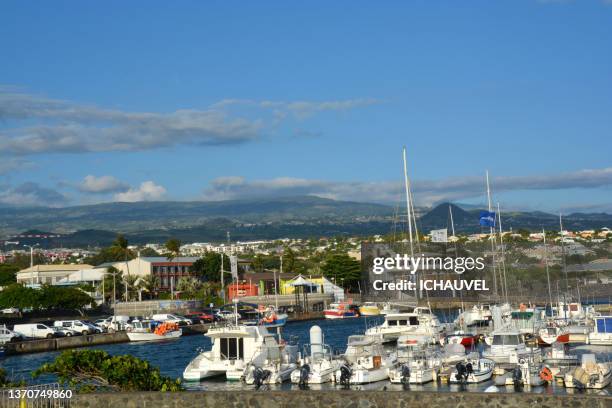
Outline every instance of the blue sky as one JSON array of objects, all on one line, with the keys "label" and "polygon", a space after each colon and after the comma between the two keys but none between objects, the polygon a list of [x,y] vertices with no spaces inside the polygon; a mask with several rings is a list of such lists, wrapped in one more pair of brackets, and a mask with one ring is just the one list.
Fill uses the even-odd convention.
[{"label": "blue sky", "polygon": [[168,2],[1,2],[0,7],[0,158],[0,203],[19,205],[67,205],[113,201],[158,200],[212,200],[247,197],[310,194],[341,199],[397,203],[402,198],[401,146],[408,147],[409,167],[417,203],[425,206],[443,200],[484,203],[484,169],[490,170],[494,197],[503,207],[567,212],[576,210],[612,212],[612,4],[603,0],[564,1],[536,0],[458,2],[449,0],[371,3],[365,2]]}]

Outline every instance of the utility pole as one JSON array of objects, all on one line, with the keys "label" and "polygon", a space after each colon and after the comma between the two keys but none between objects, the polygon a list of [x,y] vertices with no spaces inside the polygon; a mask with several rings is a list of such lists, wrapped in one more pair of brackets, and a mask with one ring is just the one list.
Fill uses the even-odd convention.
[{"label": "utility pole", "polygon": [[30,267],[31,281],[31,285],[34,285],[34,273],[33,268],[34,264],[33,259],[33,251],[34,247],[40,246],[38,245],[40,244],[36,244],[32,246],[30,245],[22,245],[30,249]]}]

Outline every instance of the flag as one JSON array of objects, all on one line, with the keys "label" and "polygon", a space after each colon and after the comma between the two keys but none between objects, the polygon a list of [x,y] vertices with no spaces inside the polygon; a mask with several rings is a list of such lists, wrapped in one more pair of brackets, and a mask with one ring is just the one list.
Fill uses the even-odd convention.
[{"label": "flag", "polygon": [[230,262],[232,279],[234,280],[238,280],[238,275],[237,260],[238,260],[237,256],[233,255],[232,255],[228,258],[230,258]]},{"label": "flag", "polygon": [[481,211],[480,214],[480,225],[486,227],[495,227],[496,223],[496,216],[495,212],[485,211]]},{"label": "flag", "polygon": [[448,242],[447,235],[447,229],[440,229],[436,230],[432,230],[430,233],[431,237],[431,242],[444,242],[442,243]]}]

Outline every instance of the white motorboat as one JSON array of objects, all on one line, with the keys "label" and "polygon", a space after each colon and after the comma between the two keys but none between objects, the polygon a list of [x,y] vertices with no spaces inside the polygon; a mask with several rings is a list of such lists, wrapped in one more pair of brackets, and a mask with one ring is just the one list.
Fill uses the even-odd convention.
[{"label": "white motorboat", "polygon": [[370,383],[389,379],[388,370],[396,366],[396,356],[385,353],[381,340],[373,337],[361,335],[353,335],[348,337],[348,343],[346,351],[343,356],[344,362],[334,376],[334,381],[343,385],[362,384]]},{"label": "white motorboat", "polygon": [[489,359],[483,358],[479,358],[478,353],[472,353],[463,360],[459,362],[455,365],[456,370],[450,374],[449,383],[467,384],[478,383],[491,379],[495,368],[495,362]]},{"label": "white motorboat", "polygon": [[597,345],[601,345],[612,346],[612,316],[598,316],[594,318],[595,323],[593,331],[588,334],[587,341],[588,344]]},{"label": "white motorboat", "polygon": [[445,332],[445,328],[434,314],[428,308],[422,307],[416,307],[413,312],[389,314],[385,315],[385,320],[381,325],[372,327],[366,330],[365,335],[378,338],[383,342],[395,342],[401,336],[412,336],[416,339],[420,339],[424,336],[428,337],[428,342],[432,344],[438,343],[440,338],[444,336]]},{"label": "white motorboat", "polygon": [[513,387],[526,386],[539,386],[543,385],[547,382],[551,382],[553,378],[551,369],[539,363],[534,361],[533,358],[521,358],[512,371],[496,378],[495,381],[496,385],[515,386]]},{"label": "white motorboat", "polygon": [[161,323],[153,321],[145,321],[133,320],[126,333],[131,342],[150,341],[156,341],[173,339],[177,339],[182,335],[182,331],[176,323],[168,322]]},{"label": "white motorboat", "polygon": [[488,325],[492,318],[491,310],[490,305],[484,304],[482,305],[475,305],[470,309],[460,312],[454,323],[459,327],[484,326]]},{"label": "white motorboat", "polygon": [[196,358],[190,362],[183,372],[183,379],[190,381],[198,381],[206,378],[223,375],[229,380],[240,380],[243,376],[245,368],[252,362],[264,363],[266,357],[264,352],[265,346],[279,346],[273,335],[263,326],[229,325],[225,326],[212,326],[205,335],[213,341],[211,350],[200,352]]},{"label": "white motorboat", "polygon": [[569,343],[570,334],[566,332],[564,328],[554,324],[550,324],[545,327],[541,328],[538,332],[538,343],[541,345],[551,345],[555,343]]},{"label": "white motorboat", "polygon": [[333,358],[333,354],[330,347],[324,343],[324,338],[320,327],[315,325],[310,328],[310,344],[304,345],[304,351],[299,360],[299,368],[294,371],[291,375],[291,383],[304,385],[309,384],[320,384],[332,381],[334,375],[340,368],[342,361]]},{"label": "white motorboat", "polygon": [[243,379],[246,384],[260,386],[264,384],[278,384],[290,379],[292,372],[294,372],[298,366],[298,346],[295,344],[268,344],[263,347],[261,357],[254,360],[249,363],[244,371]]},{"label": "white motorboat", "polygon": [[562,343],[553,343],[548,351],[547,350],[543,356],[543,363],[553,366],[569,366],[578,365],[578,358],[576,355],[568,354],[566,351],[567,345]]},{"label": "white motorboat", "polygon": [[391,314],[395,314],[399,313],[399,310],[396,308],[390,303],[386,302],[385,304],[384,302],[382,309],[380,309],[380,314],[383,315]]},{"label": "white motorboat", "polygon": [[398,339],[397,348],[397,365],[389,370],[389,378],[392,383],[413,384],[424,384],[435,380],[440,364],[440,360],[434,357],[433,353],[427,349],[427,337],[421,342],[403,336]]},{"label": "white motorboat", "polygon": [[611,383],[612,377],[612,371],[609,363],[598,363],[595,358],[595,354],[582,354],[581,366],[565,374],[564,379],[565,388],[581,388],[602,389],[606,387]]},{"label": "white motorboat", "polygon": [[506,328],[493,332],[487,343],[491,344],[490,349],[483,351],[483,357],[492,360],[497,364],[510,364],[514,365],[518,364],[520,359],[532,356],[537,362],[541,361],[541,353],[540,349],[533,349],[527,348],[524,342],[524,335],[515,329]]}]

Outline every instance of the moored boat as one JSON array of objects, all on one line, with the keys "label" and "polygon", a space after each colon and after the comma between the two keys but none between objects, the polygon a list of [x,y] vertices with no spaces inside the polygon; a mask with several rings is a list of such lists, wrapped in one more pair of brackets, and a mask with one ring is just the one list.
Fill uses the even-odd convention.
[{"label": "moored boat", "polygon": [[182,335],[182,331],[176,323],[166,322],[161,323],[153,321],[140,321],[136,320],[131,322],[131,326],[126,333],[129,340],[133,342],[146,341],[154,341],[174,339],[178,338]]},{"label": "moored boat", "polygon": [[364,304],[359,307],[359,311],[362,316],[376,316],[380,315],[380,310],[377,304],[373,302],[365,302]]},{"label": "moored boat", "polygon": [[324,315],[326,319],[339,319],[359,317],[359,310],[357,306],[352,305],[342,302],[340,303],[334,303],[330,304],[329,308],[324,311]]}]

